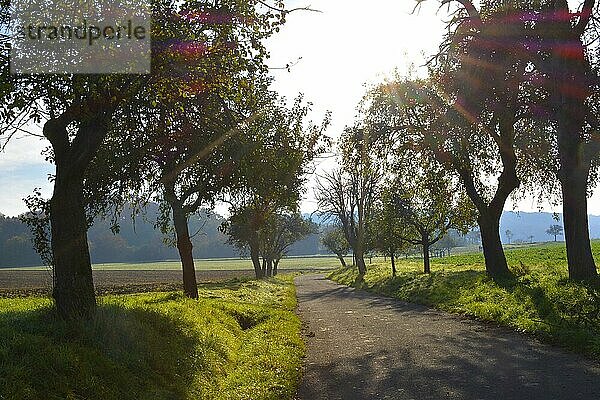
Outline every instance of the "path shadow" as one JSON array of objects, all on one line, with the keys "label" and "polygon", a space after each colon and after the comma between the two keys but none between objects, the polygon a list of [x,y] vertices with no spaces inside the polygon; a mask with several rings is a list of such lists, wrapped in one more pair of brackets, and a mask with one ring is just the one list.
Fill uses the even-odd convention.
[{"label": "path shadow", "polygon": [[[600,399],[600,363],[541,343],[507,329],[481,323],[459,316],[451,315],[420,305],[412,304],[339,285],[318,285],[314,293],[302,293],[303,300],[322,304],[313,315],[315,327],[326,328],[309,340],[309,345],[318,343],[324,354],[308,358],[298,396],[303,400],[330,399],[490,399],[515,400],[520,399],[545,400]],[[349,308],[355,311],[345,318],[343,327],[321,322],[328,319],[327,308],[323,305],[325,300],[337,301],[337,311]],[[369,345],[362,343],[364,338],[368,339]]]},{"label": "path shadow", "polygon": [[[454,336],[442,337],[421,332],[422,345],[391,347],[357,355],[353,352],[336,359],[328,357],[314,364],[307,366],[299,393],[299,399],[355,400],[372,399],[459,399],[547,400],[600,399],[600,366],[574,355],[557,351],[551,347],[538,345],[532,346],[526,341],[514,337],[494,336],[488,332],[467,332],[458,337]],[[344,346],[352,346],[351,341]]]}]

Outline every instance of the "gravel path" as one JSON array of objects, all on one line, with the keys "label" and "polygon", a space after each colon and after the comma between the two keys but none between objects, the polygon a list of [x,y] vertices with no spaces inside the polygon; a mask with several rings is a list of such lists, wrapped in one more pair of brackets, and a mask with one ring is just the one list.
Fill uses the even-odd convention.
[{"label": "gravel path", "polygon": [[296,278],[300,317],[305,321],[308,349],[303,379],[297,397],[302,400],[367,399],[544,399],[600,399],[600,364],[544,344],[514,332],[420,306],[370,294],[333,283],[320,275],[306,275]]}]

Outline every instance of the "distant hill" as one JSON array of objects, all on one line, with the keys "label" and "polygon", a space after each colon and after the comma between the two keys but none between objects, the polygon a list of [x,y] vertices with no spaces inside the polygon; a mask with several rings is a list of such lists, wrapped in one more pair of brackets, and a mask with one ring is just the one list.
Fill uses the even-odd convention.
[{"label": "distant hill", "polygon": [[[147,207],[146,216],[137,216],[134,222],[131,217],[124,216],[120,221],[120,232],[115,235],[110,231],[110,221],[97,219],[88,232],[88,239],[92,263],[139,262],[174,260],[179,258],[177,249],[164,243],[164,235],[153,227],[159,210],[157,204],[152,204]],[[37,266],[43,263],[32,247],[28,227],[20,222],[18,218],[6,217],[0,214],[0,268],[7,267]],[[190,233],[195,236],[192,238],[193,246],[194,258],[226,258],[239,256],[238,250],[227,244],[227,236],[219,231],[219,227],[224,221],[223,217],[212,212],[207,215],[203,212],[200,217],[196,216],[190,218]],[[313,255],[322,253],[319,242],[319,235],[312,235],[292,246],[289,255]]]},{"label": "distant hill", "polygon": [[[563,225],[562,218],[562,214],[558,214],[558,220],[554,218],[555,215],[551,213],[525,212],[514,212],[511,211],[503,213],[501,220],[501,237],[504,243],[508,243],[508,239],[506,235],[506,230],[510,230],[513,235],[513,242],[519,240],[528,242],[531,235],[534,242],[542,242],[554,240],[554,237],[546,234],[546,230],[552,225]],[[589,215],[589,221],[590,235],[591,239],[600,238],[600,216]],[[564,236],[559,236],[557,240],[564,240]]]}]

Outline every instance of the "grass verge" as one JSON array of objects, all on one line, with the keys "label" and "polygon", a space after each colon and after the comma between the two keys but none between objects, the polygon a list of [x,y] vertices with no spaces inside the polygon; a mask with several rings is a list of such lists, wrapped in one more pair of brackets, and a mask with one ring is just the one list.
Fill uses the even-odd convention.
[{"label": "grass verge", "polygon": [[517,249],[506,253],[515,277],[501,281],[495,281],[485,276],[481,255],[461,255],[434,261],[430,276],[420,273],[422,266],[418,261],[407,260],[398,262],[398,276],[392,277],[390,263],[373,264],[362,280],[358,280],[357,272],[354,268],[338,269],[330,274],[329,278],[337,282],[410,302],[428,305],[449,312],[458,313],[507,326],[521,332],[532,333],[547,341],[596,358],[600,357],[600,289],[598,284],[583,284],[567,280],[566,264],[553,256],[563,253],[557,244],[543,247]]},{"label": "grass verge", "polygon": [[188,300],[179,292],[101,297],[97,317],[92,322],[73,325],[59,320],[53,311],[51,301],[44,298],[0,299],[0,399],[267,399],[292,399],[296,390],[304,348],[300,333],[300,322],[294,312],[296,301],[292,277],[282,277],[266,281],[237,281],[201,286],[199,301]]}]

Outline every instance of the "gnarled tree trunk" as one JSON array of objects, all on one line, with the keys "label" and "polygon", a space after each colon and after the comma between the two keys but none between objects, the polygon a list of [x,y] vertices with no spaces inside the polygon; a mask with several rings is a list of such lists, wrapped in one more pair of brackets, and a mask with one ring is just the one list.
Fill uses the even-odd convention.
[{"label": "gnarled tree trunk", "polygon": [[[506,202],[511,193],[521,184],[517,174],[517,159],[514,144],[514,133],[515,111],[507,105],[505,117],[499,119],[499,126],[500,136],[496,139],[503,169],[498,179],[498,185],[493,198],[488,204],[477,190],[471,169],[457,168],[468,195],[476,207],[479,215],[477,220],[480,228],[483,249],[487,274],[494,279],[509,276],[510,272],[503,249],[500,234],[500,219]],[[514,98],[507,103],[514,104]]]},{"label": "gnarled tree trunk", "polygon": [[340,254],[337,254],[338,259],[339,259],[341,264],[343,268],[347,268],[347,266],[344,256]]},{"label": "gnarled tree trunk", "polygon": [[91,317],[95,312],[96,304],[87,234],[88,227],[83,196],[85,172],[98,150],[108,131],[109,116],[98,113],[81,122],[76,137],[70,142],[67,127],[72,121],[62,117],[47,121],[44,126],[44,136],[52,143],[56,167],[56,173],[53,196],[50,201],[51,243],[54,272],[54,282],[53,295],[59,315],[67,320]]},{"label": "gnarled tree trunk", "polygon": [[364,276],[366,274],[367,270],[366,264],[364,258],[364,251],[359,245],[355,251],[355,254],[356,266],[358,269],[359,275],[363,275]]},{"label": "gnarled tree trunk", "polygon": [[96,306],[90,256],[87,238],[87,223],[82,195],[83,191],[82,179],[76,178],[70,179],[63,177],[62,168],[57,165],[57,175],[54,189],[54,193],[50,202],[50,214],[52,238],[51,243],[54,267],[54,284],[53,295],[59,315],[65,319],[90,318],[94,313]]},{"label": "gnarled tree trunk", "polygon": [[184,293],[188,298],[198,299],[198,290],[195,272],[195,268],[193,256],[193,245],[190,238],[188,223],[188,214],[185,209],[183,202],[176,194],[174,181],[164,182],[165,195],[165,199],[171,207],[173,215],[173,220],[176,236],[176,243],[182,266],[182,273]]}]

